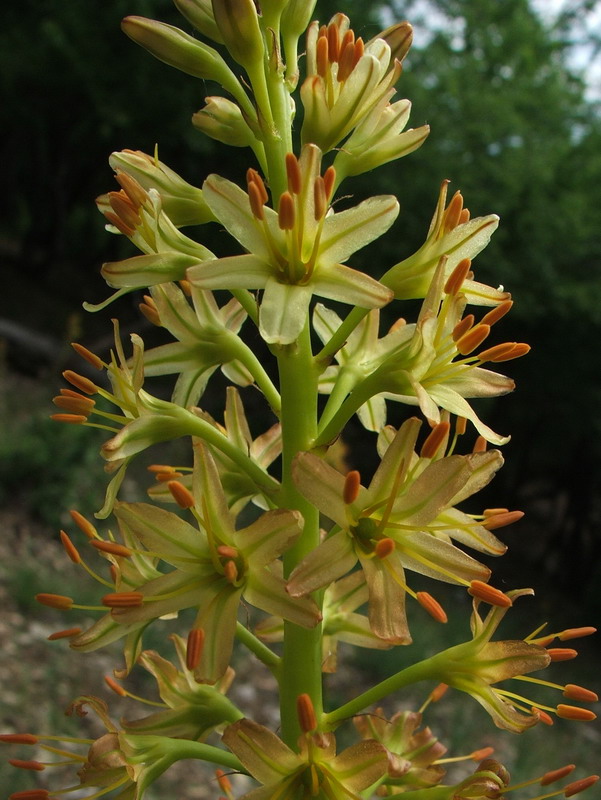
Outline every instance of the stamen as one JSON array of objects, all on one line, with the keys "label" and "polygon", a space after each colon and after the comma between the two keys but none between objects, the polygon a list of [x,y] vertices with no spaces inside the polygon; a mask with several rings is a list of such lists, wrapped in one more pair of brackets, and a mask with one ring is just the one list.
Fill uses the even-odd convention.
[{"label": "stamen", "polygon": [[361,483],[361,476],[358,470],[352,470],[347,473],[343,491],[343,500],[346,505],[349,505],[355,502],[358,496]]},{"label": "stamen", "polygon": [[329,67],[329,49],[328,38],[325,36],[321,36],[317,39],[315,57],[316,55],[316,67],[317,73],[321,78],[325,78],[327,76]]},{"label": "stamen", "polygon": [[565,698],[582,702],[598,702],[599,699],[597,694],[593,691],[580,686],[579,685],[567,684],[564,688],[563,694]]},{"label": "stamen", "polygon": [[374,551],[375,555],[380,559],[384,559],[392,553],[394,552],[396,545],[393,539],[389,538],[383,538],[378,541],[375,546]]},{"label": "stamen", "polygon": [[71,638],[80,634],[82,629],[78,627],[74,627],[72,628],[66,629],[52,633],[47,638],[47,640],[52,641],[61,639],[66,638]]},{"label": "stamen", "polygon": [[483,522],[483,527],[490,531],[513,524],[519,520],[524,516],[524,512],[517,510],[500,513],[490,516]]},{"label": "stamen", "polygon": [[576,638],[579,638],[591,635],[597,632],[597,629],[591,626],[584,627],[574,628],[567,629],[556,635],[560,641],[564,641]]},{"label": "stamen", "polygon": [[78,551],[71,541],[68,535],[65,531],[61,530],[60,535],[61,541],[66,552],[69,558],[73,563],[77,564],[81,563],[81,557]]},{"label": "stamen", "polygon": [[336,171],[333,166],[329,166],[324,173],[323,177],[326,194],[328,201],[330,200],[332,195],[336,179]]},{"label": "stamen", "polygon": [[104,680],[108,687],[119,696],[123,697],[127,697],[127,691],[110,676],[104,675]]},{"label": "stamen", "polygon": [[513,352],[516,343],[509,342],[505,343],[499,344],[482,351],[478,354],[478,358],[482,363],[487,361],[494,362],[508,360],[506,357]]},{"label": "stamen", "polygon": [[568,798],[587,789],[598,781],[600,776],[596,775],[592,775],[569,784],[564,788],[564,796]]},{"label": "stamen", "polygon": [[575,649],[569,648],[547,648],[547,652],[551,658],[551,662],[556,662],[570,660],[577,657],[578,653]]},{"label": "stamen", "polygon": [[365,48],[364,42],[361,36],[355,42],[353,63],[352,68],[354,69],[364,54]]},{"label": "stamen", "polygon": [[102,597],[102,604],[107,607],[112,608],[123,608],[138,607],[142,605],[144,596],[139,592],[132,591],[128,592],[111,593],[107,594]]},{"label": "stamen", "polygon": [[440,446],[447,436],[450,430],[450,423],[445,421],[444,421],[437,424],[432,430],[424,442],[421,449],[420,454],[421,458],[429,459],[434,458],[438,451]]},{"label": "stamen", "polygon": [[314,186],[314,217],[317,222],[323,219],[327,211],[328,205],[328,201],[324,178],[319,176],[315,179]]},{"label": "stamen", "polygon": [[487,448],[487,440],[482,436],[478,436],[474,444],[472,451],[474,453],[481,453],[486,452]]},{"label": "stamen", "polygon": [[420,604],[435,620],[441,623],[446,623],[448,619],[447,615],[438,601],[431,595],[427,592],[421,591],[416,593],[416,598]]},{"label": "stamen", "polygon": [[87,422],[87,416],[64,413],[58,413],[50,415],[50,419],[60,422],[70,424],[82,424]]},{"label": "stamen", "polygon": [[223,566],[224,576],[229,583],[234,584],[238,579],[238,570],[236,565],[233,560],[228,560]]},{"label": "stamen", "polygon": [[464,434],[467,428],[467,419],[464,417],[457,417],[455,427],[455,431],[457,436]]},{"label": "stamen", "polygon": [[355,44],[349,42],[341,52],[337,76],[338,83],[344,82],[350,75],[353,69],[355,62],[354,58],[355,54]]},{"label": "stamen", "polygon": [[9,744],[15,744],[32,745],[37,744],[39,740],[37,736],[26,733],[20,734],[0,734],[0,741]]},{"label": "stamen", "polygon": [[232,559],[238,558],[239,554],[238,550],[232,546],[226,545],[219,545],[216,549],[219,556]]},{"label": "stamen", "polygon": [[195,501],[193,494],[181,482],[174,480],[169,480],[166,485],[176,502],[182,509],[186,509],[194,507]]},{"label": "stamen", "polygon": [[516,358],[521,357],[525,355],[530,352],[531,348],[529,344],[523,343],[514,343],[512,350],[503,357],[496,356],[496,363],[504,361],[512,360]]},{"label": "stamen", "polygon": [[77,396],[65,395],[61,393],[61,395],[54,397],[52,402],[59,408],[77,415],[83,415],[87,417],[92,411],[95,405],[95,401],[90,398],[72,393]]},{"label": "stamen", "polygon": [[74,342],[70,344],[75,351],[79,355],[91,365],[98,370],[102,370],[104,366],[104,362],[94,353],[87,348],[80,344]]},{"label": "stamen", "polygon": [[94,526],[81,514],[75,510],[70,510],[70,515],[73,521],[86,536],[90,539],[98,538],[98,534]]},{"label": "stamen", "polygon": [[250,182],[248,185],[248,191],[249,201],[252,213],[255,218],[262,221],[264,218],[263,204],[260,190],[256,183]]},{"label": "stamen", "polygon": [[592,721],[596,719],[596,714],[589,710],[569,705],[559,704],[556,709],[556,713],[558,717],[577,721]]},{"label": "stamen", "polygon": [[13,793],[9,796],[8,800],[49,800],[50,796],[48,790],[42,789],[34,789],[32,790],[26,790]]},{"label": "stamen", "polygon": [[127,557],[131,556],[133,551],[129,548],[118,543],[94,539],[89,543],[98,550],[110,554],[117,556]]},{"label": "stamen", "polygon": [[342,52],[348,43],[355,44],[355,35],[353,29],[348,29],[345,33],[342,39],[341,46],[340,44],[339,52]]},{"label": "stamen", "polygon": [[445,233],[453,230],[459,223],[460,216],[463,208],[463,198],[460,191],[457,191],[454,195],[444,213],[444,229]]},{"label": "stamen", "polygon": [[96,394],[100,388],[89,379],[71,370],[65,370],[62,374],[65,379],[85,394],[90,394],[88,395]]},{"label": "stamen", "polygon": [[480,323],[456,340],[456,348],[461,355],[467,355],[474,351],[488,336],[490,332],[490,326],[486,325]]},{"label": "stamen", "polygon": [[545,773],[540,780],[540,786],[546,786],[569,775],[575,768],[576,764],[569,764],[565,766]]},{"label": "stamen", "polygon": [[548,726],[553,726],[554,722],[552,718],[548,713],[541,709],[536,707],[532,707],[531,710],[532,713],[539,721]]},{"label": "stamen", "polygon": [[111,211],[104,211],[104,215],[107,221],[113,225],[123,234],[127,236],[132,236],[135,232],[135,227],[126,224],[118,215]]},{"label": "stamen", "polygon": [[148,197],[147,193],[139,183],[132,177],[121,171],[116,171],[115,178],[134,206],[140,207],[146,202]]},{"label": "stamen", "polygon": [[199,628],[194,628],[190,630],[187,638],[186,653],[186,666],[190,671],[194,671],[200,662],[204,645],[205,634],[203,629]]},{"label": "stamen", "polygon": [[256,185],[259,191],[260,200],[262,205],[266,204],[268,199],[268,194],[263,180],[259,173],[255,169],[249,168],[246,173],[247,181],[247,185],[252,183]]},{"label": "stamen", "polygon": [[216,777],[219,787],[224,794],[229,796],[232,790],[232,785],[225,773],[222,769],[217,769],[215,772]]},{"label": "stamen", "polygon": [[468,591],[469,594],[491,605],[506,608],[513,606],[511,598],[499,590],[479,580],[473,580],[470,584]]},{"label": "stamen", "polygon": [[465,259],[460,260],[449,276],[444,286],[444,292],[453,296],[460,292],[464,281],[470,269],[471,263],[470,259],[465,258]]},{"label": "stamen", "polygon": [[509,312],[513,305],[513,300],[506,300],[491,310],[481,319],[481,323],[492,325],[499,320]]},{"label": "stamen", "polygon": [[293,197],[289,192],[283,192],[279,200],[278,209],[278,224],[281,230],[293,230],[295,223],[295,209]]},{"label": "stamen", "polygon": [[140,311],[143,315],[149,322],[157,327],[162,327],[162,324],[160,316],[155,306],[143,302],[139,303],[138,307]]},{"label": "stamen", "polygon": [[285,159],[288,187],[288,191],[292,194],[300,194],[302,189],[302,176],[298,160],[293,153],[287,153]]},{"label": "stamen", "polygon": [[305,693],[298,696],[297,701],[297,714],[300,728],[303,733],[310,733],[316,730],[317,726],[317,719],[311,697]]},{"label": "stamen", "polygon": [[461,225],[467,223],[470,219],[470,213],[469,209],[465,208],[460,213],[458,225]]},{"label": "stamen", "polygon": [[452,332],[452,337],[455,342],[459,340],[466,332],[470,330],[475,321],[475,318],[473,314],[468,314],[457,323],[454,328]]},{"label": "stamen", "polygon": [[495,748],[491,746],[488,746],[475,751],[470,754],[469,758],[475,762],[479,762],[486,759],[494,753]]},{"label": "stamen", "polygon": [[430,703],[437,702],[441,699],[448,689],[450,687],[444,683],[440,683],[432,690],[420,708],[418,713],[423,713]]},{"label": "stamen", "polygon": [[70,609],[73,605],[74,601],[71,597],[48,593],[40,593],[35,595],[36,601],[43,605],[58,609]]}]

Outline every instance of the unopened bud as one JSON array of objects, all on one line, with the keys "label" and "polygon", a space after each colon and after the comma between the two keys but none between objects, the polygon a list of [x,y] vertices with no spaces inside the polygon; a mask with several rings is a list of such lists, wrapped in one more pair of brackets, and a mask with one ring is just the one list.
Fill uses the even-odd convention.
[{"label": "unopened bud", "polygon": [[256,6],[254,0],[213,0],[212,5],[214,18],[224,43],[233,59],[244,67],[251,73],[262,63],[264,54],[264,43],[259,24]]},{"label": "unopened bud", "polygon": [[223,40],[216,23],[213,13],[211,0],[174,0],[174,4],[182,15],[200,32],[205,36],[218,43],[223,44]]},{"label": "unopened bud", "polygon": [[227,98],[215,96],[205,98],[206,105],[192,116],[192,123],[196,129],[216,140],[230,146],[239,147],[251,146],[256,141],[252,130],[238,105]]}]

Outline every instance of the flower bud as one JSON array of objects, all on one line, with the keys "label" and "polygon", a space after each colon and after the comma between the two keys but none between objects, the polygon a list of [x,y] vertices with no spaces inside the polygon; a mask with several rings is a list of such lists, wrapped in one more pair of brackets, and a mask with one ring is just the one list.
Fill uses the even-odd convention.
[{"label": "flower bud", "polygon": [[250,71],[262,63],[265,51],[263,38],[259,25],[257,9],[253,0],[212,0],[214,18],[227,49],[234,60]]},{"label": "flower bud", "polygon": [[378,34],[377,38],[385,40],[390,48],[392,60],[397,59],[400,63],[404,60],[411,46],[413,39],[413,28],[409,22],[405,21],[393,25]]},{"label": "flower bud", "polygon": [[205,98],[206,106],[192,116],[192,122],[195,128],[214,139],[230,146],[239,147],[251,146],[256,140],[238,105],[223,97],[216,96]]},{"label": "flower bud", "polygon": [[201,33],[208,38],[218,43],[223,44],[223,39],[216,24],[212,8],[211,0],[173,0],[174,4],[182,15]]},{"label": "flower bud", "polygon": [[316,0],[289,0],[282,14],[280,31],[284,49],[286,64],[286,75],[287,81],[292,89],[296,86],[299,74],[298,61],[298,40],[305,32],[309,24],[316,4]]}]

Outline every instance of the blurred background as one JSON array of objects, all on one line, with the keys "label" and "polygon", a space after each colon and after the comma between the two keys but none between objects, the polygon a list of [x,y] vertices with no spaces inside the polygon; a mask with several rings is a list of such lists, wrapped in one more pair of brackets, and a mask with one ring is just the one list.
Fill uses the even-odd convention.
[{"label": "blurred background", "polygon": [[[430,124],[432,133],[420,151],[348,184],[358,200],[373,193],[395,193],[402,209],[395,227],[375,251],[358,253],[353,264],[372,264],[375,278],[423,243],[442,179],[461,191],[473,216],[499,213],[502,225],[474,264],[478,279],[513,292],[514,310],[498,327],[504,338],[532,344],[531,355],[506,367],[519,386],[515,395],[479,407],[488,424],[513,438],[504,448],[507,464],[477,504],[522,508],[528,515],[503,537],[511,549],[496,569],[496,584],[504,588],[533,584],[539,597],[524,609],[517,638],[549,619],[550,630],[597,623],[601,615],[601,415],[601,52],[601,2],[594,0],[436,0],[369,3],[345,0],[344,7],[357,34],[367,40],[392,21],[410,19],[416,34],[397,93],[413,102],[411,126]],[[3,280],[0,295],[0,591],[5,613],[0,620],[3,730],[43,729],[64,723],[54,705],[65,706],[76,692],[102,693],[96,673],[111,670],[110,656],[69,659],[66,647],[48,646],[43,637],[71,622],[31,601],[36,591],[98,595],[93,588],[78,588],[76,571],[57,545],[59,527],[70,525],[69,507],[89,515],[101,505],[106,479],[97,452],[105,436],[96,431],[57,425],[47,420],[65,368],[82,368],[68,344],[75,340],[104,355],[112,344],[111,316],[120,316],[125,334],[136,330],[151,344],[156,334],[136,310],[141,298],[132,294],[97,315],[82,311],[81,301],[100,302],[109,293],[98,273],[101,263],[134,254],[130,243],[107,233],[92,200],[115,185],[107,160],[111,151],[130,148],[152,153],[157,142],[161,159],[196,186],[215,170],[239,182],[250,164],[248,151],[225,149],[193,130],[189,118],[217,88],[170,69],[136,47],[118,29],[127,13],[157,18],[193,32],[168,0],[70,0],[19,0],[0,9],[1,156],[4,210],[0,218],[0,254]],[[489,737],[524,778],[574,759],[594,770],[600,728],[558,721],[554,733],[534,731],[526,744],[509,735]],[[485,715],[461,702],[433,713],[429,725],[459,753],[479,746]],[[599,643],[583,639],[580,659],[555,672],[557,681],[598,685]],[[465,637],[466,611],[451,592],[449,603],[456,606],[457,626],[425,627],[415,637],[424,654]],[[368,650],[345,668],[344,679],[360,668],[390,674],[408,655],[381,657]],[[214,795],[216,788],[202,784],[185,790],[183,777],[171,796],[185,800]],[[225,252],[226,237],[213,225],[197,233],[213,252]],[[13,791],[35,785],[28,775],[15,775],[0,764],[1,783]],[[224,384],[212,382],[202,406],[216,415],[222,405]],[[124,489],[140,496],[148,482],[142,464]],[[372,440],[352,424],[347,437],[352,446],[373,449]],[[258,432],[272,423],[250,395],[244,397],[257,412],[253,424]],[[315,15],[323,22],[340,9],[337,3],[319,0]],[[332,694],[344,696],[343,681],[332,685]],[[74,677],[83,677],[84,686],[73,690]]]}]

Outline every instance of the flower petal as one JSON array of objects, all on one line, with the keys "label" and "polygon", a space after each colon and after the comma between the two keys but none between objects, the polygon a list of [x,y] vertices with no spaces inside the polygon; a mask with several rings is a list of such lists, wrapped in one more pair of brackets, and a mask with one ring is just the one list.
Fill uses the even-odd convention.
[{"label": "flower petal", "polygon": [[339,531],[324,541],[314,550],[309,553],[294,570],[291,574],[287,586],[287,590],[293,597],[302,596],[329,584],[335,580],[342,577],[352,569],[356,563],[357,557],[353,543],[346,531]]},{"label": "flower petal", "polygon": [[294,285],[280,282],[276,277],[269,277],[265,284],[265,288],[259,311],[259,324],[261,335],[267,343],[283,345],[292,343],[298,338],[306,322],[307,314],[313,290],[313,285]]},{"label": "flower petal", "polygon": [[334,214],[326,218],[320,248],[320,259],[329,262],[339,262],[344,263],[352,254],[384,234],[394,222],[399,212],[399,203],[393,195],[384,195],[372,197],[349,209]]}]

